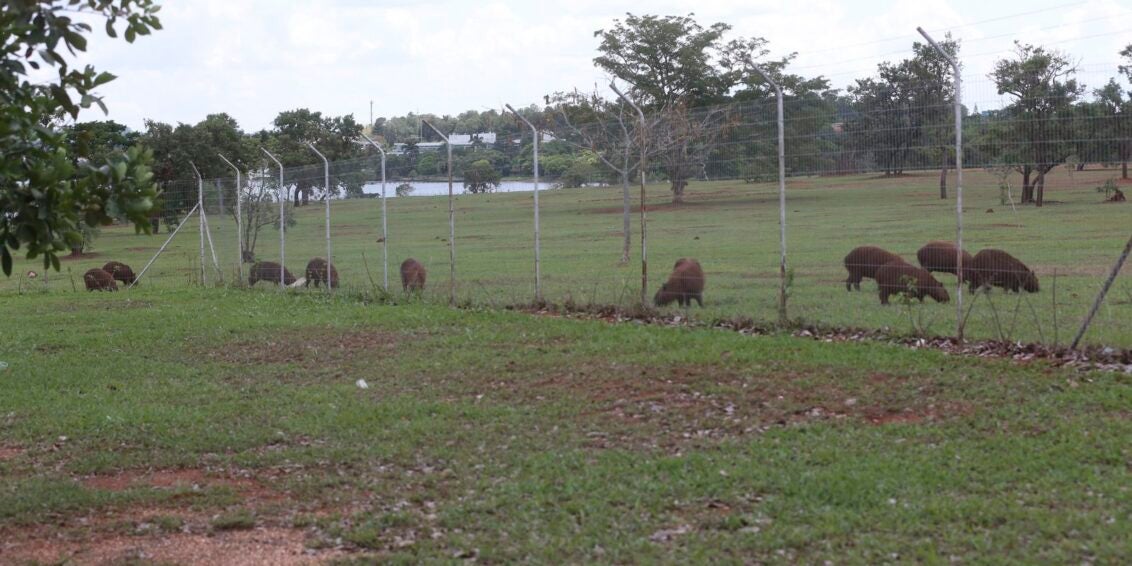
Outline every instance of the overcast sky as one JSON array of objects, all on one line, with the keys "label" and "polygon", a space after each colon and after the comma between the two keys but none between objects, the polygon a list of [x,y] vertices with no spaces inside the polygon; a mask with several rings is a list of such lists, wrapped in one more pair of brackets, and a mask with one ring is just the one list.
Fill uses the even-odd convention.
[{"label": "overcast sky", "polygon": [[[535,0],[180,0],[165,2],[160,14],[164,29],[131,45],[106,38],[98,25],[84,60],[121,78],[101,89],[113,119],[141,130],[144,119],[195,124],[209,113],[228,112],[248,131],[269,127],[277,112],[303,107],[333,115],[350,114],[367,123],[372,99],[375,116],[403,115],[409,112],[449,113],[539,103],[545,93],[576,88],[587,90],[609,79],[591,64],[599,41],[592,35],[629,11],[636,14],[681,15],[693,12],[703,26],[720,20],[732,25],[734,36],[762,36],[776,55],[798,52],[792,71],[806,75],[826,75],[838,88],[872,72],[879,61],[907,57],[919,24],[940,38],[949,30],[963,42],[963,62],[971,84],[966,100],[988,106],[995,97],[985,78],[995,59],[1010,52],[1014,38],[1065,50],[1081,63],[1083,79],[1092,89],[1114,73],[1120,47],[1132,42],[1132,0],[1044,1],[935,0],[931,2],[896,0],[730,0],[664,1],[576,0],[543,3]],[[91,110],[79,119],[103,119],[98,110]]]}]

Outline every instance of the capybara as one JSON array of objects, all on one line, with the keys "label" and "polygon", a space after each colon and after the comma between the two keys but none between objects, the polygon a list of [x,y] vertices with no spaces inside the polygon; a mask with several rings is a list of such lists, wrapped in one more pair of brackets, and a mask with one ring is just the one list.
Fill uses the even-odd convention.
[{"label": "capybara", "polygon": [[120,262],[114,261],[110,261],[105,264],[102,269],[111,274],[114,279],[120,281],[126,285],[130,285],[134,283],[136,279],[135,274],[129,266]]},{"label": "capybara", "polygon": [[88,291],[117,291],[117,284],[113,276],[108,272],[102,269],[97,268],[93,268],[84,273],[83,277],[85,286]]},{"label": "capybara", "polygon": [[981,287],[995,286],[1018,293],[1022,289],[1031,293],[1039,292],[1039,283],[1036,274],[1022,262],[1004,251],[996,249],[985,249],[978,252],[972,260],[970,287],[972,293]]},{"label": "capybara", "polygon": [[[956,263],[957,255],[957,248],[954,243],[943,241],[932,241],[920,248],[917,252],[917,258],[921,266],[927,271],[949,273],[955,275],[957,271]],[[964,271],[963,281],[970,281],[970,267],[972,263],[973,256],[964,250],[962,254],[962,263]]]},{"label": "capybara", "polygon": [[[309,287],[312,282],[316,287],[327,281],[327,261],[321,258],[314,258],[307,263],[305,275],[306,281],[304,285]],[[339,283],[338,273],[332,264],[329,267],[329,284],[331,288],[337,288]]]},{"label": "capybara", "polygon": [[898,255],[878,247],[872,246],[862,246],[854,249],[845,256],[843,263],[849,274],[845,282],[847,291],[860,290],[860,281],[866,277],[875,279],[876,271],[881,267],[893,261],[903,262],[902,258]]},{"label": "capybara", "polygon": [[901,261],[894,261],[883,266],[875,272],[875,278],[878,284],[880,302],[884,305],[890,304],[888,300],[891,295],[902,294],[911,298],[918,299],[921,303],[926,295],[932,298],[937,302],[942,303],[949,303],[949,294],[940,282],[935,279],[928,271]]},{"label": "capybara", "polygon": [[423,292],[425,285],[427,272],[424,266],[419,262],[412,258],[408,258],[400,265],[401,278],[404,291]]},{"label": "capybara", "polygon": [[259,281],[266,281],[271,283],[278,284],[280,280],[280,271],[282,271],[283,281],[283,285],[290,285],[295,283],[295,277],[287,270],[278,263],[263,261],[253,265],[249,278],[249,286],[253,286]]},{"label": "capybara", "polygon": [[676,263],[673,270],[668,279],[660,288],[654,296],[654,302],[656,306],[664,306],[674,301],[678,302],[680,306],[690,306],[693,299],[703,308],[703,292],[705,281],[705,277],[701,266],[697,260],[689,258],[680,258]]}]

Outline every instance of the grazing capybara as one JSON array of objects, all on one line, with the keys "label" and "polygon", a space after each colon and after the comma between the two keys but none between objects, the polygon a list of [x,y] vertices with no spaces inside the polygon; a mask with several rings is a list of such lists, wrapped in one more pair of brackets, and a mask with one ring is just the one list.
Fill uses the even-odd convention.
[{"label": "grazing capybara", "polygon": [[412,258],[404,260],[400,267],[401,278],[403,286],[403,290],[407,292],[411,291],[419,293],[424,290],[426,280],[427,272],[424,266],[419,262]]},{"label": "grazing capybara", "polygon": [[[308,287],[313,283],[317,288],[321,284],[327,282],[327,261],[321,258],[314,258],[307,263],[305,275],[306,281],[304,285]],[[338,273],[332,264],[329,267],[329,284],[331,288],[337,288],[339,283]]]},{"label": "grazing capybara", "polygon": [[114,261],[110,261],[105,264],[102,269],[111,274],[114,279],[120,281],[126,285],[130,285],[134,283],[136,279],[135,274],[129,266],[120,262]]},{"label": "grazing capybara", "polygon": [[849,274],[845,282],[847,291],[860,290],[860,281],[866,277],[875,279],[876,271],[881,267],[893,261],[903,262],[902,258],[898,255],[878,247],[872,246],[862,246],[854,249],[845,256],[843,263]]},{"label": "grazing capybara", "polygon": [[703,308],[702,296],[705,282],[705,277],[701,266],[697,260],[689,258],[680,258],[675,264],[674,269],[667,280],[660,288],[654,296],[654,302],[656,306],[664,306],[674,301],[678,302],[680,306],[690,306],[693,299]]},{"label": "grazing capybara", "polygon": [[978,252],[972,260],[970,287],[972,293],[982,287],[996,286],[1014,292],[1019,292],[1021,288],[1030,293],[1039,292],[1039,283],[1036,274],[1022,262],[1004,251],[996,249],[985,249]]},{"label": "grazing capybara", "polygon": [[[917,258],[921,266],[927,271],[957,274],[956,260],[957,256],[957,248],[954,243],[943,241],[932,241],[920,248],[917,252]],[[962,263],[964,271],[963,281],[970,281],[970,272],[973,256],[964,250],[962,254]]]},{"label": "grazing capybara", "polygon": [[97,268],[93,268],[84,273],[83,278],[85,286],[88,291],[117,291],[117,284],[113,276],[108,272],[102,269]]},{"label": "grazing capybara", "polygon": [[928,271],[901,261],[894,261],[883,266],[875,272],[875,278],[878,284],[880,302],[884,305],[890,304],[888,300],[891,295],[903,294],[911,298],[918,299],[921,303],[926,295],[932,298],[937,302],[942,303],[949,303],[949,294],[940,282],[935,279]]},{"label": "grazing capybara", "polygon": [[280,273],[282,270],[283,282],[284,285],[292,285],[296,279],[292,274],[278,263],[263,261],[253,265],[249,278],[249,286],[253,286],[259,281],[266,281],[270,283],[278,284],[280,280]]}]

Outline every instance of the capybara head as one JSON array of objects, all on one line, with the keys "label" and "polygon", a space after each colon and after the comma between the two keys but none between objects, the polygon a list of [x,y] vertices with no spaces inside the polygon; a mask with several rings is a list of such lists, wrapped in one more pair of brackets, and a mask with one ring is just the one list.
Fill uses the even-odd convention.
[{"label": "capybara head", "polygon": [[1039,292],[1040,288],[1038,279],[1036,275],[1033,271],[1027,271],[1027,273],[1022,276],[1022,288],[1026,291],[1032,293]]},{"label": "capybara head", "polygon": [[929,284],[924,291],[926,295],[930,297],[938,303],[947,303],[951,300],[949,294],[942,284],[937,281],[933,284]]},{"label": "capybara head", "polygon": [[115,261],[110,261],[105,264],[102,269],[108,273],[116,280],[120,281],[124,284],[129,285],[134,283],[136,279],[135,274],[129,266],[123,263]]},{"label": "capybara head", "polygon": [[668,291],[668,283],[663,283],[654,296],[654,303],[656,307],[665,306],[677,300],[679,294]]}]

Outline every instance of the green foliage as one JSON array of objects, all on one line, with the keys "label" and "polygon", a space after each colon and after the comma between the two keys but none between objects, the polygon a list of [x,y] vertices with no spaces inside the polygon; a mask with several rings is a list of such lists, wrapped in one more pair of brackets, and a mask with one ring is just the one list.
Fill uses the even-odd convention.
[{"label": "green foliage", "polygon": [[404,197],[409,196],[415,191],[415,187],[409,183],[401,183],[395,188],[395,192],[396,196],[400,197]]},{"label": "green foliage", "polygon": [[[1014,98],[1014,102],[1005,108],[1004,115],[1012,119],[1009,126],[1003,130],[1009,142],[1016,146],[1014,158],[1024,177],[1021,203],[1034,202],[1040,207],[1043,201],[1045,175],[1075,152],[1077,148],[1062,132],[1071,130],[1075,111],[1074,106],[1085,88],[1073,78],[1076,68],[1067,55],[1058,51],[1016,42],[1015,56],[997,61],[990,76],[995,82],[999,94],[1006,94]],[[1036,173],[1035,182],[1030,182],[1030,173]]]},{"label": "green foliage", "polygon": [[594,180],[596,174],[596,170],[593,164],[585,160],[579,159],[574,162],[559,178],[558,183],[562,188],[575,188],[582,187]]},{"label": "green foliage", "polygon": [[[106,34],[117,37],[117,24],[123,21],[127,42],[161,27],[156,15],[159,7],[151,0],[72,0],[66,3],[51,1],[19,1],[6,3],[0,13],[0,37],[4,37],[0,54],[0,135],[4,140],[4,150],[0,154],[0,265],[5,275],[11,275],[13,253],[25,247],[28,259],[42,256],[45,267],[59,268],[57,253],[82,240],[80,221],[92,226],[104,224],[119,216],[132,221],[139,231],[150,229],[147,214],[157,193],[149,167],[153,154],[136,148],[75,156],[66,133],[56,126],[55,120],[65,115],[76,120],[81,110],[96,106],[106,108],[94,90],[116,78],[108,72],[99,73],[89,65],[81,70],[71,68],[66,56],[85,51],[91,26],[73,17],[74,11],[104,18]],[[47,68],[57,70],[54,79],[30,81],[28,72]],[[78,157],[90,157],[85,163],[77,164]]]},{"label": "green foliage", "polygon": [[473,163],[468,169],[463,172],[463,184],[466,192],[475,194],[491,192],[498,188],[501,181],[501,174],[486,160],[480,160]]}]

